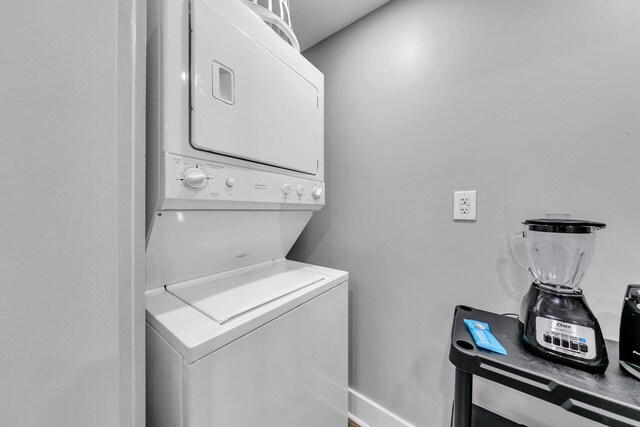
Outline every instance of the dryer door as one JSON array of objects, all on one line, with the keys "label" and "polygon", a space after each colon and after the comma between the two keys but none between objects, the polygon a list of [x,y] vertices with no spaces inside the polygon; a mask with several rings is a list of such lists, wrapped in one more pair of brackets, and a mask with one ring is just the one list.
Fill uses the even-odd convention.
[{"label": "dryer door", "polygon": [[[300,74],[264,47],[260,43],[219,14],[214,7],[217,0],[192,0],[191,31],[191,143],[194,148],[315,175],[318,171],[319,128],[318,89]],[[259,30],[250,33],[271,35],[270,30],[257,16],[255,22]]]}]

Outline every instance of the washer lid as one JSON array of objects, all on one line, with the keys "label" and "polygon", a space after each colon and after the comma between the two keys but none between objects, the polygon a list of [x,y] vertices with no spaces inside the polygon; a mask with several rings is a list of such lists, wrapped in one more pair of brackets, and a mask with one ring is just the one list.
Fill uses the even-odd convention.
[{"label": "washer lid", "polygon": [[[214,277],[207,277],[146,291],[146,322],[155,330],[190,364],[204,357],[321,295],[334,287],[347,282],[348,278],[347,272],[282,259],[219,274]],[[212,318],[207,303],[214,307],[228,301],[232,302],[234,311],[239,312],[270,298],[274,298],[276,294],[281,294],[279,298],[256,307],[247,312],[236,317],[215,312],[220,319],[227,317],[228,321],[222,324]],[[250,292],[256,291],[249,282],[255,285],[261,283],[268,286],[278,282],[279,277],[281,284],[306,279],[291,288],[298,289],[287,294],[282,294],[287,291],[286,286],[271,294],[264,294],[259,298]],[[228,295],[246,298],[235,291],[242,293],[250,293],[251,302],[243,306]],[[303,283],[320,279],[307,287]],[[195,298],[190,302],[186,302],[183,298]],[[233,283],[240,287],[231,289]],[[196,288],[201,288],[202,292],[196,292]]]},{"label": "washer lid", "polygon": [[270,268],[251,271],[241,275],[223,278],[187,287],[171,286],[166,287],[174,295],[218,323],[222,324],[263,305],[303,288],[328,280],[327,276],[305,269],[292,267],[286,263],[278,263]]}]

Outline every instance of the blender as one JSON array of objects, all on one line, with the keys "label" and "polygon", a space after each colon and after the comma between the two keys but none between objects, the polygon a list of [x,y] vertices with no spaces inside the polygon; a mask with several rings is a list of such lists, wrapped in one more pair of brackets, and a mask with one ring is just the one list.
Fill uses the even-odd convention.
[{"label": "blender", "polygon": [[[601,329],[579,286],[591,262],[595,245],[595,232],[606,227],[603,223],[571,219],[566,216],[553,217],[548,215],[543,219],[532,219],[524,221],[524,232],[509,234],[509,248],[515,261],[529,272],[533,281],[521,304],[519,320],[520,334],[525,347],[535,355],[592,373],[603,373],[608,365],[607,351]],[[525,243],[528,263],[522,262],[514,250],[514,243],[522,238]]]}]

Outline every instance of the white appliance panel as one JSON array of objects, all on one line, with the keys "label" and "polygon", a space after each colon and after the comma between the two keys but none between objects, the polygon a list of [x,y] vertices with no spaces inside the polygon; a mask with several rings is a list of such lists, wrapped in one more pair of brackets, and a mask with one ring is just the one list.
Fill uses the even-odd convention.
[{"label": "white appliance panel", "polygon": [[293,245],[312,215],[312,211],[208,211],[186,210],[184,211],[165,211],[155,217],[154,224],[147,245],[146,289],[151,289],[210,275],[284,257]]},{"label": "white appliance panel", "polygon": [[193,0],[191,15],[191,143],[195,148],[314,175],[318,174],[320,145],[318,88],[243,31],[219,14],[207,0]]},{"label": "white appliance panel", "polygon": [[182,403],[181,399],[182,393],[182,358],[156,331],[147,324],[145,329],[146,341],[146,423],[146,427],[182,426]]},{"label": "white appliance panel", "polygon": [[346,283],[332,289],[193,364],[183,366],[184,423],[191,427],[218,426],[233,427],[248,426],[277,427],[299,425],[310,427],[342,426],[347,424],[347,371],[345,362],[347,354],[347,289]]}]

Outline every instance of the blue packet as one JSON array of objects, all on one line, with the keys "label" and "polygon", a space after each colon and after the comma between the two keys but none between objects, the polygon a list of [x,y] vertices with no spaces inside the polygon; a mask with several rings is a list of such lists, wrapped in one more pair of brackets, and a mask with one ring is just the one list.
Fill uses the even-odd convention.
[{"label": "blue packet", "polygon": [[500,354],[506,355],[507,353],[505,349],[491,333],[488,324],[486,323],[468,319],[464,319],[465,324],[467,325],[474,340],[477,346]]}]

